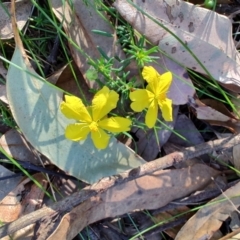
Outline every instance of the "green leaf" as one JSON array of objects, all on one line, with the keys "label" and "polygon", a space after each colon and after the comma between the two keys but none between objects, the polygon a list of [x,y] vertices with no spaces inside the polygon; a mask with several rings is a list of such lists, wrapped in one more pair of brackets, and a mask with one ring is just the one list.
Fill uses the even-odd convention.
[{"label": "green leaf", "polygon": [[105,31],[97,30],[93,29],[92,31],[93,33],[108,37],[113,37],[113,34],[110,33]]},{"label": "green leaf", "polygon": [[55,87],[41,80],[39,76],[27,65],[19,49],[16,47],[7,76],[7,93],[10,107],[16,122],[27,139],[36,149],[47,157],[55,164],[68,173],[86,182],[93,183],[104,177],[116,174],[143,164],[145,161],[124,145],[116,140],[115,138],[111,138],[110,144],[108,148],[104,150],[99,150],[94,147],[91,138],[81,142],[73,142],[65,138],[64,134],[65,128],[68,124],[73,122],[62,115],[59,108],[62,98],[63,93]]},{"label": "green leaf", "polygon": [[86,78],[90,81],[95,81],[98,77],[98,72],[95,68],[91,67],[87,70],[86,74]]}]

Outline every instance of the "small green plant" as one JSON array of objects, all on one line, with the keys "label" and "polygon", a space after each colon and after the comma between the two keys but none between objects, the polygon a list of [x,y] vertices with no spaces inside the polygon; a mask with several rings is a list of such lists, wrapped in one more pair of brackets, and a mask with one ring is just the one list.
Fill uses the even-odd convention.
[{"label": "small green plant", "polygon": [[135,60],[140,68],[141,67],[142,67],[154,61],[154,60],[160,58],[156,56],[151,56],[152,53],[156,53],[160,50],[158,50],[158,46],[155,46],[149,49],[145,49],[145,39],[142,35],[139,40],[136,44],[130,44],[129,47],[131,49],[124,49],[125,51],[128,55],[129,56],[127,60]]}]

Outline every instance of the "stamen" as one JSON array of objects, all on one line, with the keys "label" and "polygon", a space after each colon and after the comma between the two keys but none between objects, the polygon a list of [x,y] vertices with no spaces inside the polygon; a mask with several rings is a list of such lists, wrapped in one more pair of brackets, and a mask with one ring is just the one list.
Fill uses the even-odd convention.
[{"label": "stamen", "polygon": [[97,122],[93,122],[95,121],[91,122],[89,125],[90,131],[97,132],[98,130],[98,126]]}]

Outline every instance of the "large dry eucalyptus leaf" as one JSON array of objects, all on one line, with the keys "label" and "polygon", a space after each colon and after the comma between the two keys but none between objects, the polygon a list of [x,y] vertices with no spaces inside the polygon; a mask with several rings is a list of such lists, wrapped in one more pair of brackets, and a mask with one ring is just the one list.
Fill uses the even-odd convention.
[{"label": "large dry eucalyptus leaf", "polygon": [[[98,15],[98,7],[96,2],[92,0],[88,0],[87,3],[85,1],[73,0],[71,2],[71,6],[68,1],[56,0],[51,0],[50,2],[54,13],[59,20],[63,25],[65,31],[68,37],[87,55],[94,60],[100,59],[100,53],[98,48],[101,48],[106,55],[110,58],[116,56],[118,56],[121,60],[124,56],[124,54],[117,43],[114,34],[113,28],[107,18],[103,19],[105,17],[103,12],[101,12],[102,16]],[[88,63],[89,59],[76,48],[73,44],[69,44],[71,51],[73,57],[77,65],[87,82],[90,87],[96,86],[96,81],[88,81],[86,77],[86,73],[90,66]],[[97,30],[111,34],[112,34],[112,38],[94,33],[92,30]],[[119,63],[115,60],[114,66],[116,67]]]},{"label": "large dry eucalyptus leaf", "polygon": [[[0,39],[8,39],[13,37],[12,25],[10,15],[10,7],[11,3],[10,2],[6,2],[4,3],[0,3],[4,6],[0,6]],[[31,13],[32,4],[30,0],[23,0],[21,1],[17,1],[16,4],[16,12],[17,24],[19,29],[22,29],[27,21]]]},{"label": "large dry eucalyptus leaf", "polygon": [[111,139],[109,146],[104,150],[97,150],[94,146],[90,138],[81,142],[73,142],[65,138],[64,134],[66,126],[75,121],[65,118],[60,111],[59,106],[62,100],[62,92],[57,89],[46,82],[42,81],[28,64],[28,62],[22,54],[23,51],[16,47],[12,60],[13,65],[10,65],[7,77],[7,94],[12,113],[17,123],[27,140],[40,152],[47,157],[60,168],[72,175],[84,181],[92,183],[97,181],[103,177],[113,175],[138,166],[145,162],[131,150],[114,138]]},{"label": "large dry eucalyptus leaf", "polygon": [[[227,17],[220,15],[210,10],[199,7],[181,0],[152,0],[151,3],[140,0],[134,0],[133,2],[126,0],[116,0],[114,4],[120,14],[136,29],[147,37],[153,44],[158,45],[160,49],[177,61],[185,66],[201,73],[206,74],[206,72],[187,50],[186,46],[190,49],[206,68],[215,79],[226,86],[237,92],[240,92],[240,74],[239,55],[235,48],[232,38],[232,23]],[[183,43],[182,45],[173,35],[162,28],[159,24],[163,24],[166,28],[177,36]],[[151,16],[157,23],[142,12],[144,12]],[[141,9],[140,12],[137,8]]]},{"label": "large dry eucalyptus leaf", "polygon": [[191,218],[188,221],[182,228],[175,239],[175,240],[179,240],[206,239],[204,240],[210,239],[213,235],[221,226],[223,221],[227,219],[233,211],[237,210],[240,205],[240,200],[239,196],[240,192],[240,184],[239,181],[236,185],[230,188],[224,192],[218,197],[212,200],[202,208]]},{"label": "large dry eucalyptus leaf", "polygon": [[47,240],[64,239],[68,239],[69,240],[74,238],[76,234],[89,224],[105,218],[118,216],[136,209],[153,209],[161,207],[178,198],[184,197],[197,190],[202,188],[210,182],[212,177],[216,176],[220,173],[203,164],[197,164],[188,168],[175,170],[165,170],[157,171],[151,174],[139,178],[116,186],[101,194],[91,198],[73,209],[70,213],[66,214],[62,219],[59,225],[53,234]]}]

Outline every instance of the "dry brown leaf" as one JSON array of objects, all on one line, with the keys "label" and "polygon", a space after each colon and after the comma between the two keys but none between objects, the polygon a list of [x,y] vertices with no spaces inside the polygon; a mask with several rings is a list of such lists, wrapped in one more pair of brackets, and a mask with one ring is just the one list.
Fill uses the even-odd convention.
[{"label": "dry brown leaf", "polygon": [[[89,93],[89,88],[86,83],[80,71],[75,63],[76,62],[71,62],[71,67],[70,64],[66,65],[50,76],[47,80],[58,87],[74,95],[84,99],[85,97],[88,101],[92,101],[93,95]],[[81,96],[83,92],[84,96]],[[74,76],[73,74],[74,71]]]},{"label": "dry brown leaf", "polygon": [[[199,131],[195,126],[191,120],[186,115],[182,114],[180,115],[178,115],[177,118],[175,125],[174,130],[171,135],[169,139],[169,142],[179,145],[182,147],[187,147],[192,146],[205,142],[202,136]],[[181,137],[178,136],[180,135]]]},{"label": "dry brown leaf", "polygon": [[[157,224],[157,223],[166,221],[167,219],[171,219],[178,215],[185,214],[183,213],[189,212],[190,209],[186,206],[176,205],[176,208],[174,209],[163,212],[156,215],[152,218],[153,222]],[[180,226],[176,226],[176,227],[168,229],[165,231],[168,235],[169,236],[173,239],[175,239],[176,236],[180,229]],[[188,213],[188,217],[189,215],[192,213]],[[187,217],[186,215],[185,217]]]},{"label": "dry brown leaf", "polygon": [[189,220],[183,227],[179,232],[175,240],[180,240],[185,239],[183,240],[202,239],[210,239],[213,235],[221,226],[223,221],[225,221],[233,211],[237,210],[240,204],[240,200],[239,196],[240,192],[240,181],[236,185],[230,188],[224,192],[218,197],[212,200],[202,208],[191,218]]},{"label": "dry brown leaf", "polygon": [[25,190],[25,189],[24,185],[28,183],[30,180],[31,179],[26,179],[20,183],[17,187],[10,191],[6,197],[4,197],[0,203],[0,220],[5,223],[7,222],[11,222],[15,220],[20,217],[22,210],[21,202],[20,202],[22,197]]},{"label": "dry brown leaf", "polygon": [[237,120],[237,119],[233,113],[231,113],[223,103],[214,99],[201,99],[201,102],[206,105],[210,107],[227,116],[230,118],[232,118],[236,120]]},{"label": "dry brown leaf", "polygon": [[[83,77],[80,71],[74,62],[71,63],[72,66],[71,67],[69,65],[67,66],[59,77],[57,82],[56,85],[57,86],[62,89],[76,96],[80,97],[84,99],[85,98],[89,101],[91,101],[93,97],[93,95],[89,93],[89,88],[85,82]],[[72,70],[73,69],[75,76],[75,78],[72,71]],[[84,96],[82,94],[83,92]],[[80,90],[81,87],[81,92]]]},{"label": "dry brown leaf", "polygon": [[[31,184],[27,190],[28,194],[24,195],[21,202],[22,210],[21,216],[22,216],[35,211],[35,210],[40,208],[42,205],[42,201],[44,196],[44,192],[37,186],[35,184]],[[11,239],[18,240],[32,240],[34,235],[34,230],[35,224],[32,224],[28,226],[19,230],[12,235],[11,234]],[[46,177],[41,173],[36,173],[38,174],[33,175],[34,179],[39,182],[44,189],[46,189],[47,185]]]},{"label": "dry brown leaf", "polygon": [[228,121],[230,118],[227,116],[221,113],[210,107],[206,106],[200,106],[196,108],[197,116],[198,119],[205,120],[219,121],[224,122]]},{"label": "dry brown leaf", "polygon": [[227,110],[225,106],[221,106],[221,103],[219,107],[217,107],[217,102],[208,100],[206,100],[206,103],[208,103],[213,106],[220,110],[219,111],[214,109],[214,108],[207,106],[202,102],[198,99],[191,99],[191,103],[190,101],[189,103],[193,109],[195,109],[197,116],[198,119],[204,120],[208,122],[209,124],[217,126],[221,126],[226,128],[230,130],[231,132],[235,133],[239,133],[240,131],[240,123],[238,119],[230,112]]},{"label": "dry brown leaf", "polygon": [[62,74],[64,70],[65,70],[68,65],[67,64],[65,65],[61,68],[56,71],[51,75],[47,78],[47,81],[54,85],[56,84],[59,78]]},{"label": "dry brown leaf", "polygon": [[8,131],[3,135],[1,136],[0,141],[0,145],[9,155],[18,160],[30,162],[34,164],[39,164],[39,161],[36,155],[33,151],[30,144],[26,141],[22,134],[20,134],[17,130],[13,129],[12,129]]},{"label": "dry brown leaf", "polygon": [[17,177],[11,177],[16,174],[15,173],[10,171],[1,165],[0,166],[0,178],[6,177],[10,177],[9,178],[2,180],[0,180],[0,201],[13,189],[16,187],[22,178],[21,176]]},{"label": "dry brown leaf", "polygon": [[[25,215],[34,211],[39,208],[42,204],[42,200],[44,196],[44,192],[37,186],[31,182],[30,183],[30,179],[26,179],[26,180],[21,183],[20,182],[19,188],[17,192],[18,195],[13,196],[13,194],[10,199],[12,203],[14,203],[18,201],[17,210],[15,211],[18,211],[18,207],[20,206],[19,211],[19,217]],[[32,224],[28,226],[17,231],[12,235],[0,239],[3,240],[12,240],[10,239],[19,240],[31,240],[34,235],[34,228],[35,224]],[[34,175],[33,174],[33,178],[40,183],[45,190],[47,186],[47,182],[44,175],[42,173],[38,173]],[[3,207],[0,210],[7,211],[5,210],[6,206],[2,206],[3,202],[2,201],[0,207]],[[7,205],[7,202],[4,202],[5,205]],[[6,213],[9,214],[9,212]]]},{"label": "dry brown leaf", "polygon": [[[240,171],[240,144],[239,144],[235,146],[234,146],[232,150],[232,151],[233,159],[232,157],[233,164],[236,169]],[[239,173],[236,174],[240,175]]]},{"label": "dry brown leaf", "polygon": [[[0,74],[4,79],[5,81],[6,79],[7,71],[3,64],[2,60],[0,60]],[[0,56],[2,57],[1,53]]]},{"label": "dry brown leaf", "polygon": [[[5,3],[1,3],[5,6],[5,9],[3,8],[4,7],[0,7],[0,39],[8,39],[13,37],[12,26],[10,15],[10,7],[11,3],[9,2],[3,2]],[[20,1],[16,1],[16,12],[17,24],[19,29],[22,29],[27,21],[29,16],[30,16],[32,7],[32,4],[30,0],[24,0]],[[8,12],[7,14],[5,10],[6,9]]]},{"label": "dry brown leaf", "polygon": [[96,221],[109,217],[114,217],[134,210],[135,209],[154,209],[164,206],[173,200],[180,198],[206,186],[211,181],[211,177],[218,175],[219,173],[213,169],[201,164],[197,164],[188,168],[175,170],[163,170],[154,172],[153,174],[144,176],[137,179],[114,187],[103,193],[84,202],[63,217],[59,226],[47,240],[64,239],[71,239],[86,226]]},{"label": "dry brown leaf", "polygon": [[192,54],[187,51],[186,46],[190,49],[216,80],[222,83],[227,87],[230,85],[235,85],[233,91],[240,92],[240,74],[239,54],[236,50],[232,37],[232,23],[228,18],[213,11],[196,6],[184,1],[166,0],[152,0],[150,5],[147,1],[137,0],[133,1],[138,7],[173,33],[183,42],[181,43],[171,34],[164,29],[155,22],[141,12],[136,9],[130,1],[124,0],[116,0],[113,5],[123,17],[128,22],[138,31],[149,39],[153,44],[158,45],[160,49],[177,61],[185,66],[201,73],[206,74],[206,72],[200,64],[193,58]]},{"label": "dry brown leaf", "polygon": [[6,85],[0,85],[0,100],[5,103],[8,104],[8,102],[6,90]]},{"label": "dry brown leaf", "polygon": [[[73,1],[73,6],[69,6],[69,4],[66,0],[63,4],[63,0],[51,0],[50,2],[54,12],[56,16],[62,24],[68,37],[73,40],[78,47],[85,53],[93,59],[95,60],[100,58],[101,56],[97,47],[100,47],[105,53],[110,58],[116,55],[121,59],[124,58],[124,54],[117,43],[115,37],[108,37],[97,34],[92,32],[92,30],[98,30],[106,32],[110,34],[114,34],[112,26],[100,16],[98,15],[97,11],[97,7],[93,0],[89,1],[88,6],[82,1]],[[86,78],[86,73],[90,66],[88,63],[88,58],[81,53],[73,44],[69,44],[70,49],[73,57],[77,65],[87,82],[88,86],[92,87],[97,86],[95,81],[88,81]],[[117,62],[115,60],[115,66],[117,66]],[[104,15],[103,11],[100,13]]]}]

